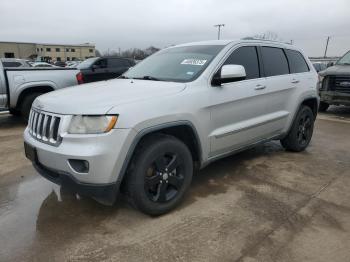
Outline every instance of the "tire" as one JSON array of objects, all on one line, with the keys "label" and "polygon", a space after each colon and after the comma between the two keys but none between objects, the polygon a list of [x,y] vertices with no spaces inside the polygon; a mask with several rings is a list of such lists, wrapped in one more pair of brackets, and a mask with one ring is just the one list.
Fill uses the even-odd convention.
[{"label": "tire", "polygon": [[16,109],[9,109],[9,113],[14,116],[18,117],[21,116],[21,112]]},{"label": "tire", "polygon": [[28,95],[23,99],[20,109],[20,110],[22,118],[26,121],[28,121],[29,116],[32,104],[35,99],[43,93],[33,93]]},{"label": "tire", "polygon": [[134,156],[127,174],[127,183],[126,181],[127,193],[134,206],[144,213],[152,216],[156,216],[164,214],[170,211],[180,203],[191,183],[193,172],[193,162],[191,153],[186,145],[181,141],[174,137],[162,134],[153,136],[142,142],[138,147]]},{"label": "tire", "polygon": [[328,109],[330,105],[328,103],[324,102],[321,101],[319,106],[319,110],[320,112],[324,112],[328,110],[326,109]]},{"label": "tire", "polygon": [[282,146],[287,150],[295,152],[300,152],[306,149],[310,142],[312,137],[315,117],[310,107],[306,106],[302,106],[298,112],[296,117],[289,132],[287,136],[281,140]]}]

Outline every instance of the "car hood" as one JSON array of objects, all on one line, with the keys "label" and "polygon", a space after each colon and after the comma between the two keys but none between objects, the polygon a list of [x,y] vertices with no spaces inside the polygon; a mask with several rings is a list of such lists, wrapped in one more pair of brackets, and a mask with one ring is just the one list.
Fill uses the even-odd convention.
[{"label": "car hood", "polygon": [[350,65],[335,65],[328,68],[327,69],[320,72],[318,73],[322,76],[333,75],[350,75]]},{"label": "car hood", "polygon": [[75,86],[52,92],[40,96],[33,102],[33,107],[45,111],[60,114],[105,114],[113,107],[128,103],[133,103],[142,100],[171,95],[180,92],[185,89],[186,85],[182,83],[144,80],[118,79],[113,79],[115,80],[103,81]]}]

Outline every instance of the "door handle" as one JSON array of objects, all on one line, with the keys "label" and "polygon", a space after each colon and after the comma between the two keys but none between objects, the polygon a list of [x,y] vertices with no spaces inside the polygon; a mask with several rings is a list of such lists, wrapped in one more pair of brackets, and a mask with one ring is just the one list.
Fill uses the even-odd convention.
[{"label": "door handle", "polygon": [[265,85],[257,84],[255,88],[255,90],[261,90],[266,88],[266,86]]},{"label": "door handle", "polygon": [[299,80],[293,79],[291,82],[291,83],[296,84],[300,82]]}]

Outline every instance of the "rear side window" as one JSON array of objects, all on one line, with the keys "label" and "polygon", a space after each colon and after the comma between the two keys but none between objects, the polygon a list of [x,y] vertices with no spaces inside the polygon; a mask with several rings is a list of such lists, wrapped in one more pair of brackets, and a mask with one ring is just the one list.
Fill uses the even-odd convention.
[{"label": "rear side window", "polygon": [[248,46],[244,47],[241,47],[234,51],[225,62],[224,65],[228,64],[241,65],[245,68],[246,74],[246,79],[250,79],[259,78],[260,75],[259,70],[258,56],[257,55],[256,47],[252,46]]},{"label": "rear side window", "polygon": [[270,76],[275,76],[280,75],[289,74],[289,69],[287,60],[283,50],[281,48],[269,47],[262,47],[261,50],[262,59],[263,59],[265,73],[267,77]]},{"label": "rear side window", "polygon": [[3,66],[6,67],[20,67],[22,64],[18,62],[3,62]]},{"label": "rear side window", "polygon": [[308,72],[309,70],[309,68],[304,58],[300,52],[292,50],[286,49],[285,51],[287,56],[290,68],[291,73],[297,73]]}]

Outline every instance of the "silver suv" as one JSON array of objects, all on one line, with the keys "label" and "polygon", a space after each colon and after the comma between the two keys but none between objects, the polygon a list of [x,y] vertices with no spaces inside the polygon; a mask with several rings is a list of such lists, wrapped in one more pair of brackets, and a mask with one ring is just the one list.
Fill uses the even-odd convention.
[{"label": "silver suv", "polygon": [[236,41],[213,41],[184,44],[162,50],[141,62],[117,79],[81,85],[43,95],[34,100],[28,125],[24,133],[26,155],[40,174],[48,179],[106,204],[113,204],[119,191],[124,192],[141,211],[151,215],[159,215],[167,212],[178,204],[190,186],[194,167],[202,168],[213,161],[257,144],[271,140],[279,140],[287,150],[302,151],[307,147],[311,139],[319,102],[316,88],[317,74],[310,62],[299,49],[287,44],[254,40]]}]

